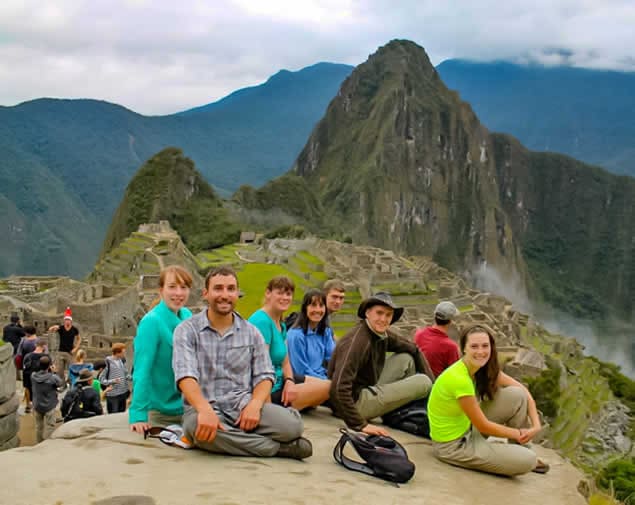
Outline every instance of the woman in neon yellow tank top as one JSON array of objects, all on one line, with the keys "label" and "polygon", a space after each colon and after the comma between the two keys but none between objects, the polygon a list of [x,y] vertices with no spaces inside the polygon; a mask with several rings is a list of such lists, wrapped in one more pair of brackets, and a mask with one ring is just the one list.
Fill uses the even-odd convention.
[{"label": "woman in neon yellow tank top", "polygon": [[[428,402],[428,413],[435,457],[450,464],[496,474],[512,476],[534,471],[540,473],[548,472],[549,466],[537,458],[534,452],[521,445],[529,442],[541,429],[540,422],[534,399],[524,386],[500,370],[493,331],[485,325],[478,325],[467,328],[461,335],[460,342],[463,357],[444,371],[435,381]],[[506,437],[511,443],[504,444],[487,442],[486,436]]]}]

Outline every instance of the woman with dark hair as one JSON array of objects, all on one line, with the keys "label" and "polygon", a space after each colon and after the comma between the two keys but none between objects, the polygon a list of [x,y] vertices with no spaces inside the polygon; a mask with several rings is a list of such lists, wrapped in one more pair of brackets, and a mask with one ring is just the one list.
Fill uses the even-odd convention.
[{"label": "woman with dark hair", "polygon": [[142,433],[152,426],[165,426],[171,424],[180,424],[183,411],[181,395],[176,386],[172,365],[173,345],[173,333],[176,326],[192,315],[190,310],[186,307],[193,281],[191,274],[181,266],[173,265],[162,269],[159,280],[159,297],[152,308],[140,321],[134,343],[133,395],[129,411],[129,423],[132,431]]},{"label": "woman with dark hair", "polygon": [[314,289],[306,292],[302,302],[301,309],[295,324],[287,333],[287,342],[290,359],[294,374],[314,377],[325,380],[327,379],[327,371],[326,366],[331,357],[335,344],[332,330],[328,323],[325,292]]},{"label": "woman with dark hair", "polygon": [[[500,370],[494,337],[491,329],[484,325],[476,325],[466,329],[461,333],[460,344],[463,357],[444,371],[435,381],[428,402],[428,414],[430,425],[430,434],[434,444],[434,455],[442,461],[454,465],[496,474],[512,476],[529,472],[546,473],[550,467],[537,458],[534,452],[519,444],[526,444],[540,431],[541,427],[535,402],[528,390],[521,384]],[[506,438],[511,442],[506,444],[491,443],[486,440],[487,435]]]},{"label": "woman with dark hair", "polygon": [[310,377],[300,374],[294,374],[289,358],[287,347],[287,331],[283,318],[284,312],[290,307],[293,297],[295,286],[292,280],[285,276],[278,276],[271,279],[266,287],[263,307],[250,316],[249,320],[261,333],[269,350],[270,357],[276,373],[276,381],[272,388],[271,395],[271,402],[279,405],[290,406],[298,410],[319,405],[328,399],[330,381]]}]

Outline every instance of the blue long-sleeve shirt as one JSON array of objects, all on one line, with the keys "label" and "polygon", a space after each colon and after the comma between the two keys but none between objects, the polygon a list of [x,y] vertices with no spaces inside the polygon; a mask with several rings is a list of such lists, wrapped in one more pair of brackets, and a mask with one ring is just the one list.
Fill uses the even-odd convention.
[{"label": "blue long-sleeve shirt", "polygon": [[145,315],[140,321],[134,341],[134,357],[133,390],[132,402],[129,411],[129,423],[147,422],[149,410],[155,410],[167,415],[178,415],[183,413],[183,405],[181,394],[176,387],[172,365],[173,343],[173,333],[176,326],[191,316],[191,311],[186,308],[180,308],[178,315],[171,311],[163,300]]},{"label": "blue long-sleeve shirt", "polygon": [[302,328],[295,327],[288,330],[287,335],[287,343],[290,361],[295,374],[306,375],[323,379],[327,379],[327,371],[324,365],[331,357],[335,344],[332,330],[329,326],[325,330],[324,335],[320,335],[310,328],[309,328],[306,334]]}]

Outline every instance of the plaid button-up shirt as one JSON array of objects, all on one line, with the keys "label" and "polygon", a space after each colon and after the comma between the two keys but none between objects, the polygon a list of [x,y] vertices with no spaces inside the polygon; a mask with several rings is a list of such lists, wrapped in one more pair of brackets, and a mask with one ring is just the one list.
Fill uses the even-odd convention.
[{"label": "plaid button-up shirt", "polygon": [[222,335],[212,328],[207,316],[207,310],[204,310],[179,324],[174,331],[173,348],[173,367],[176,382],[189,376],[197,381],[205,398],[210,402],[214,402],[216,408],[233,420],[237,419],[241,411],[250,401],[254,387],[263,380],[275,381],[274,369],[262,335],[257,328],[235,312],[232,326]]}]

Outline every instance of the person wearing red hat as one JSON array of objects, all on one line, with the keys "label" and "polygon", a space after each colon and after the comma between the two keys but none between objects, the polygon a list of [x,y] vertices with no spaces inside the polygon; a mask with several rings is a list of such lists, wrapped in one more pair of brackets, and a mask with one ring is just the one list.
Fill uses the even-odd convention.
[{"label": "person wearing red hat", "polygon": [[73,356],[78,349],[81,341],[79,330],[73,324],[72,313],[70,307],[67,307],[64,313],[63,323],[51,326],[48,331],[58,333],[58,348],[55,353],[56,359],[56,371],[62,380],[66,381],[66,371],[72,361]]}]

